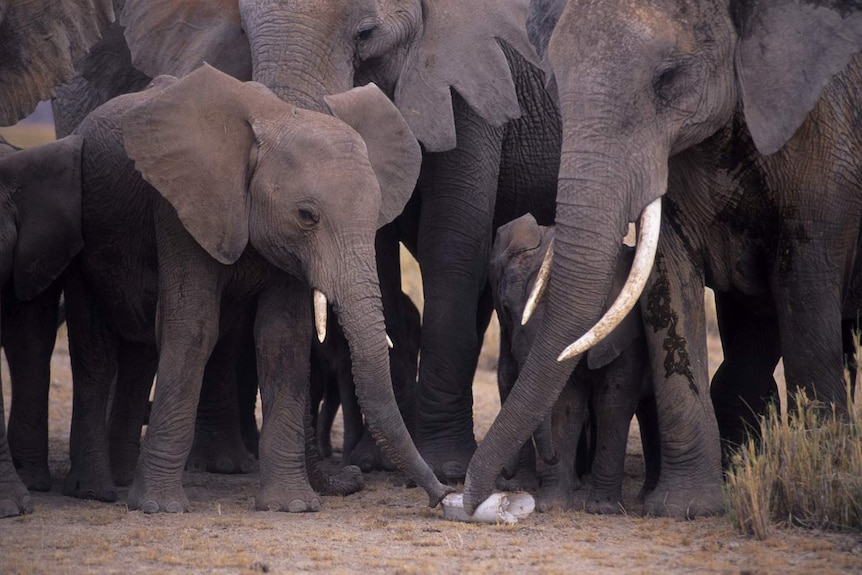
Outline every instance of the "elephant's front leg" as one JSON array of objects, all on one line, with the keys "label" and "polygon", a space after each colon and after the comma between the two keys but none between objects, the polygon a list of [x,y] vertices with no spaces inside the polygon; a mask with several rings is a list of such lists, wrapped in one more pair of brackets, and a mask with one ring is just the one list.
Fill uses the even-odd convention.
[{"label": "elephant's front leg", "polygon": [[449,481],[462,480],[476,446],[473,430],[472,407],[472,382],[482,341],[478,328],[477,307],[486,281],[503,130],[490,127],[473,114],[462,100],[455,97],[458,147],[453,151],[425,156],[419,187],[422,203],[418,240],[418,260],[422,271],[425,302],[421,340],[415,438],[418,450],[438,476]]},{"label": "elephant's front leg", "polygon": [[705,323],[703,303],[704,286],[702,277],[688,258],[688,253],[670,225],[663,225],[658,254],[641,302],[651,365],[654,377],[661,443],[661,475],[657,486],[645,499],[644,512],[654,515],[692,517],[722,512],[720,449],[717,425],[709,393]]},{"label": "elephant's front leg", "polygon": [[4,418],[2,390],[0,390],[0,518],[15,516],[33,512],[33,501],[27,489],[20,479],[14,467],[8,445]]},{"label": "elephant's front leg", "polygon": [[311,306],[312,292],[297,280],[284,276],[278,289],[271,287],[259,296],[254,328],[263,418],[259,444],[261,486],[255,501],[256,509],[263,510],[300,512],[320,510],[320,498],[311,487],[306,466],[305,423],[310,411],[308,404],[310,391],[309,374],[310,348],[312,329]]},{"label": "elephant's front leg", "polygon": [[221,290],[219,276],[222,266],[212,259],[182,228],[175,213],[167,213],[171,208],[162,206],[161,218],[157,218],[157,232],[159,259],[159,302],[157,312],[157,336],[160,352],[154,401],[134,480],[128,496],[129,509],[140,509],[147,513],[188,511],[189,503],[182,486],[183,469],[192,446],[196,412],[205,366],[218,339]]}]

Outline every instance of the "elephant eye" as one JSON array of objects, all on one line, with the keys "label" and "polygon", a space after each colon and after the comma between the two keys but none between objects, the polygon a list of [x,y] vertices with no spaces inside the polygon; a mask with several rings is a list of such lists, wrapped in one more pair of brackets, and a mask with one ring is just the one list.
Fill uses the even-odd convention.
[{"label": "elephant eye", "polygon": [[319,223],[320,217],[319,213],[314,209],[310,207],[303,207],[298,210],[298,215],[301,222],[306,226],[311,227],[316,225]]},{"label": "elephant eye", "polygon": [[355,37],[358,42],[361,42],[367,40],[372,37],[377,27],[377,26],[373,25],[361,29],[358,31]]}]

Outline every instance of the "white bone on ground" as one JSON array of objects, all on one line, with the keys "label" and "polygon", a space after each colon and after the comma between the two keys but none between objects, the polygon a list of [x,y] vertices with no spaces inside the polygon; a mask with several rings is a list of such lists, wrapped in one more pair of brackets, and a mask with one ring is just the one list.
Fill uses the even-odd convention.
[{"label": "white bone on ground", "polygon": [[497,492],[490,496],[479,505],[472,516],[467,514],[463,505],[463,494],[455,493],[447,495],[442,502],[443,513],[445,519],[467,522],[490,523],[494,524],[503,523],[513,524],[529,515],[535,510],[535,500],[529,493],[521,492],[501,493]]}]

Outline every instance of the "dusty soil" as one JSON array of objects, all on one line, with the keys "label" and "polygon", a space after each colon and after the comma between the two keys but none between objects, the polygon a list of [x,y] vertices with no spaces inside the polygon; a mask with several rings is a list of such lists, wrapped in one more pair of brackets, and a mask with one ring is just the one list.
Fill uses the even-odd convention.
[{"label": "dusty soil", "polygon": [[[67,346],[61,335],[54,358],[50,411],[51,463],[54,485],[51,493],[34,493],[36,509],[34,514],[0,521],[0,574],[33,573],[282,573],[305,572],[427,573],[570,572],[574,567],[586,573],[862,573],[862,539],[861,535],[829,534],[797,530],[781,530],[763,543],[735,534],[726,516],[692,521],[640,517],[633,499],[643,475],[637,441],[630,441],[626,486],[629,514],[609,517],[572,512],[533,515],[514,526],[473,525],[445,522],[439,509],[429,509],[422,491],[405,487],[401,476],[379,473],[366,475],[366,490],[348,497],[326,497],[321,512],[301,515],[252,511],[258,475],[228,476],[187,472],[184,482],[193,510],[187,514],[150,516],[128,511],[123,503],[109,504],[71,499],[62,495],[62,480],[68,468],[68,433],[71,410],[71,388]],[[479,372],[474,386],[477,436],[483,436],[499,407],[494,373],[485,369]],[[3,384],[8,409],[9,390],[7,381]]]}]

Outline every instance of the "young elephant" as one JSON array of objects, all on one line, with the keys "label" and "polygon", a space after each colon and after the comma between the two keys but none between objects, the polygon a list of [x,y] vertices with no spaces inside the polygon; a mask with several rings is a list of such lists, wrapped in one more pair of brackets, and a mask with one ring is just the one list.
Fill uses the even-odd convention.
[{"label": "young elephant", "polygon": [[[418,145],[398,112],[374,85],[327,98],[335,117],[298,109],[278,99],[260,84],[240,82],[206,65],[180,80],[161,76],[144,92],[118,97],[93,112],[76,131],[86,138],[84,216],[86,236],[100,239],[82,255],[79,273],[70,284],[83,292],[85,280],[100,305],[78,310],[84,337],[97,306],[159,341],[158,381],[148,429],[128,499],[129,507],[147,512],[182,512],[190,507],[181,485],[183,466],[192,444],[196,406],[207,361],[231,350],[218,348],[239,317],[255,304],[254,335],[264,420],[259,443],[261,487],[255,502],[258,509],[297,511],[318,510],[320,502],[307,481],[303,419],[308,411],[309,342],[312,332],[312,290],[318,311],[328,298],[337,314],[351,348],[357,392],[373,431],[390,459],[425,489],[433,506],[448,492],[416,452],[397,410],[390,382],[385,331],[375,267],[374,233],[402,210],[417,178],[420,158]],[[70,334],[76,320],[69,308]]]},{"label": "young elephant", "polygon": [[58,298],[57,279],[82,246],[81,225],[81,137],[68,137],[56,142],[25,150],[16,150],[0,138],[0,219],[0,285],[2,289],[2,339],[10,366],[14,401],[10,416],[8,444],[2,413],[2,393],[0,393],[0,518],[32,512],[33,506],[26,487],[47,491],[51,487],[47,464],[47,411],[39,397],[46,398],[50,381],[48,368],[55,338]]},{"label": "young elephant", "polygon": [[[534,440],[546,467],[537,504],[539,510],[581,507],[593,513],[617,513],[621,512],[623,467],[629,423],[636,412],[640,423],[646,471],[646,477],[641,496],[653,488],[658,480],[659,442],[654,400],[648,375],[645,341],[639,314],[630,314],[611,335],[587,354],[587,358],[578,364],[570,378],[566,389],[545,421],[534,433]],[[522,325],[521,320],[546,252],[553,239],[553,227],[539,226],[533,217],[528,214],[499,228],[492,250],[489,274],[495,306],[500,323],[500,351],[498,373],[501,401],[506,402],[535,339],[545,308],[540,302],[526,324]],[[576,473],[576,453],[588,408],[594,424],[590,452],[592,460],[586,463],[591,469],[588,489],[581,486]],[[625,250],[621,255],[615,280],[618,289],[623,285],[631,264],[631,250]],[[515,472],[511,461],[504,469],[504,476]]]}]

